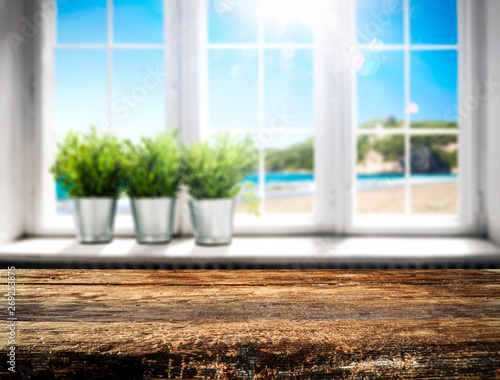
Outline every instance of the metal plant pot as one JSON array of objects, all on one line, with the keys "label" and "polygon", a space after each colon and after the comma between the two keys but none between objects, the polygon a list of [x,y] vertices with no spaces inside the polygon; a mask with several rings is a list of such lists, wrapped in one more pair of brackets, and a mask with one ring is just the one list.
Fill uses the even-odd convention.
[{"label": "metal plant pot", "polygon": [[233,224],[235,203],[235,199],[218,199],[214,200],[190,200],[189,205],[191,217],[195,237],[197,245],[222,245],[231,243],[233,228]]},{"label": "metal plant pot", "polygon": [[75,210],[74,214],[77,233],[77,240],[81,243],[107,243],[111,241],[113,237],[113,229],[116,205],[116,199],[112,198],[78,198],[74,200],[75,206]]},{"label": "metal plant pot", "polygon": [[137,239],[138,243],[146,244],[149,243],[166,243],[171,242],[176,199],[164,197],[165,198],[139,198],[131,199],[131,205],[133,213]]}]

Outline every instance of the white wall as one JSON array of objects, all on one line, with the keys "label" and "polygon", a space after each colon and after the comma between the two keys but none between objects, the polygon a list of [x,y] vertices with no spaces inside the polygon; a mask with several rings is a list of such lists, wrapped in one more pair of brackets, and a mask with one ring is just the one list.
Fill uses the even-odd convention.
[{"label": "white wall", "polygon": [[22,168],[23,162],[23,135],[25,119],[23,115],[24,107],[27,101],[25,87],[24,63],[26,44],[22,45],[17,53],[9,40],[9,33],[22,34],[21,30],[23,13],[23,1],[0,0],[0,242],[14,239],[23,233],[23,172]]},{"label": "white wall", "polygon": [[489,80],[490,91],[481,108],[479,122],[484,124],[486,134],[483,143],[485,149],[485,203],[487,219],[487,229],[490,239],[500,245],[500,0],[483,0],[481,15],[483,19],[479,41],[480,52],[478,56],[479,74],[480,80]]},{"label": "white wall", "polygon": [[[29,56],[29,51],[34,47],[33,40],[21,45],[19,52],[15,51],[8,37],[10,32],[22,36],[23,18],[23,5],[32,0],[0,0],[0,241],[14,239],[24,232],[26,222],[23,218],[27,194],[23,177],[23,167],[26,155],[23,149],[24,132],[29,119],[26,115],[29,110],[27,84],[28,76],[24,66]],[[483,179],[486,213],[487,231],[490,238],[500,245],[500,19],[500,0],[467,0],[477,2],[479,11],[476,40],[477,50],[478,80],[489,80],[492,90],[481,104],[478,110],[477,128],[484,128],[485,134],[480,147],[483,158],[484,179]]]}]

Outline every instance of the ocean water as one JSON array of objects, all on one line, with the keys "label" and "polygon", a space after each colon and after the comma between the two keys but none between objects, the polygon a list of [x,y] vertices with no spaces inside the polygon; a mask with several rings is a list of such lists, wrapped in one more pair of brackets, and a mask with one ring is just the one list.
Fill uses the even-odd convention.
[{"label": "ocean water", "polygon": [[[314,173],[283,173],[269,172],[265,174],[265,185],[276,183],[281,184],[287,184],[297,182],[314,182]],[[258,173],[254,173],[246,176],[245,181],[257,185],[259,180]]]},{"label": "ocean water", "polygon": [[[404,174],[391,174],[369,175],[359,174],[361,175],[357,175],[356,186],[358,190],[366,190],[389,187],[400,186],[405,185],[405,178]],[[440,183],[445,182],[456,181],[458,177],[457,174],[412,174],[410,177],[410,183],[413,184]]]},{"label": "ocean water", "polygon": [[[374,175],[362,174],[358,174],[356,180],[358,189],[363,190],[378,188],[397,186],[403,185],[405,180],[404,174],[378,174]],[[310,173],[265,173],[265,181],[266,187],[271,187],[279,185],[283,187],[288,187],[292,185],[299,185],[314,184],[314,174]],[[413,184],[437,183],[451,181],[456,181],[458,177],[457,174],[412,174],[410,181]],[[249,182],[255,185],[258,185],[258,173],[246,176],[245,181]]]}]

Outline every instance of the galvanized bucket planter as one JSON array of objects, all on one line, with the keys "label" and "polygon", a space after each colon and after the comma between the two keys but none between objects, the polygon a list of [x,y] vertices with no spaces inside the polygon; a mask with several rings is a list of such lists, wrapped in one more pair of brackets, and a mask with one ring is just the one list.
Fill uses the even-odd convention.
[{"label": "galvanized bucket planter", "polygon": [[167,243],[171,241],[174,218],[174,214],[176,199],[165,197],[163,198],[132,198],[131,202],[136,232],[136,236],[138,243],[144,244]]},{"label": "galvanized bucket planter", "polygon": [[226,245],[231,243],[233,228],[235,201],[234,199],[217,199],[215,200],[190,200],[189,205],[192,224],[197,245]]},{"label": "galvanized bucket planter", "polygon": [[77,234],[77,240],[81,243],[88,243],[92,244],[103,243],[109,243],[113,238],[113,230],[116,205],[116,198],[74,198],[75,210],[74,215]]}]

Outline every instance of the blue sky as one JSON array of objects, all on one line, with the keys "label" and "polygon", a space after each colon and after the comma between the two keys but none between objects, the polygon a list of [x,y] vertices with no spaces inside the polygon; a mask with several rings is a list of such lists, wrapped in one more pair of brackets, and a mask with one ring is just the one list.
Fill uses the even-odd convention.
[{"label": "blue sky", "polygon": [[[442,51],[417,51],[411,52],[410,59],[411,72],[410,77],[411,88],[410,92],[411,102],[418,104],[419,108],[419,112],[412,116],[412,120],[435,120],[456,121],[457,112],[454,112],[457,102],[457,81],[458,75],[457,58],[457,50],[444,50]],[[448,114],[455,115],[455,119],[447,119]]]},{"label": "blue sky", "polygon": [[209,73],[208,94],[209,106],[208,104],[209,120],[208,125],[210,129],[258,128],[258,59],[256,50],[225,50],[213,49],[208,52],[208,69]]},{"label": "blue sky", "polygon": [[[208,124],[211,129],[228,128],[257,128],[259,103],[258,94],[258,51],[249,49],[226,51],[213,49],[208,52]],[[83,129],[106,118],[107,106],[107,61],[105,50],[89,49],[85,50],[56,50],[56,129]],[[115,127],[120,131],[162,129],[165,123],[165,85],[159,85],[143,94],[137,87],[144,87],[144,79],[157,67],[164,67],[164,54],[162,50],[114,50],[113,55],[113,94]],[[271,124],[277,109],[292,115],[288,122],[289,126],[314,127],[314,58],[311,50],[290,48],[266,50],[264,57],[264,117],[266,126]],[[357,94],[358,122],[391,116],[401,119],[405,116],[404,91],[404,57],[401,51],[374,51],[364,51],[365,67],[357,76]],[[411,101],[419,105],[419,112],[411,115],[412,120],[442,120],[449,109],[456,106],[458,69],[456,51],[442,51],[415,51],[410,54],[410,87]],[[117,43],[164,43],[163,28],[164,19],[162,0],[114,0],[113,41]],[[107,44],[106,0],[73,0],[64,4],[58,2],[57,43],[81,44],[86,43]],[[208,41],[215,43],[255,43],[258,37],[258,8],[255,0],[240,2],[208,0]],[[456,0],[410,0],[410,39],[413,44],[457,44]],[[384,45],[403,42],[404,20],[395,0],[358,0],[356,9],[358,42],[368,43],[375,38]],[[292,17],[287,25],[280,24],[278,15],[266,14],[264,21],[264,40],[270,43],[309,43],[313,41],[310,28],[297,17]],[[140,99],[124,110],[124,100],[135,92]]]},{"label": "blue sky", "polygon": [[105,50],[90,50],[57,50],[55,60],[55,81],[56,85],[55,98],[55,125],[57,131],[72,129],[85,130],[92,124],[96,124],[107,118],[107,56]]},{"label": "blue sky", "polygon": [[388,51],[369,55],[369,53],[364,55],[376,62],[378,70],[371,75],[364,75],[358,74],[357,79],[357,98],[358,124],[374,119],[384,119],[389,116],[393,116],[397,119],[404,119],[405,104],[404,103],[405,96],[404,79],[404,56],[403,52],[397,51]]},{"label": "blue sky", "polygon": [[81,43],[107,43],[107,23],[106,0],[74,0],[64,3],[56,2],[57,6],[57,43],[72,43],[76,44]]},{"label": "blue sky", "polygon": [[[369,44],[375,39],[376,43],[372,50],[362,51],[364,62],[357,75],[357,113],[358,125],[373,119],[384,119],[391,116],[403,120],[408,105],[404,104],[405,87],[404,82],[404,61],[403,52],[381,50],[378,46],[404,43],[404,21],[400,0],[358,0],[356,12],[356,30],[358,43]],[[453,50],[439,51],[424,51],[410,52],[410,103],[418,104],[418,112],[410,115],[412,120],[443,120],[446,114],[456,115],[458,112],[448,112],[455,109],[457,101],[457,85],[458,71],[457,52]],[[410,44],[432,44],[453,45],[457,43],[457,19],[456,0],[409,0],[410,24]]]}]

